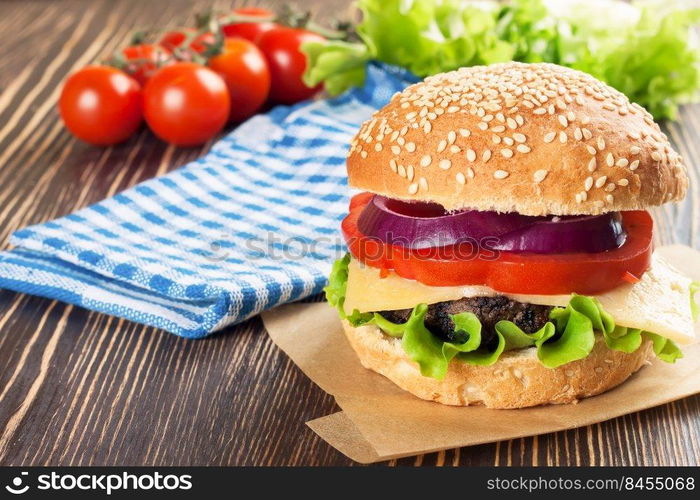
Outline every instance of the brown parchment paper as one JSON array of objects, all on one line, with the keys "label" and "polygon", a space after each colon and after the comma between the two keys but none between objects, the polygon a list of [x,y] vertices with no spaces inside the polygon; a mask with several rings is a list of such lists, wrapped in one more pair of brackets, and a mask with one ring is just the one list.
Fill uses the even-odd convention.
[{"label": "brown parchment paper", "polygon": [[[304,373],[325,391],[333,395],[343,411],[308,422],[309,426],[327,442],[355,461],[367,463],[447,449],[552,432],[592,424],[659,405],[700,392],[700,345],[684,346],[684,357],[672,365],[655,360],[620,386],[604,394],[569,405],[557,405],[514,410],[494,410],[481,407],[451,407],[421,400],[400,389],[382,376],[363,368],[346,339],[336,312],[325,303],[285,305],[262,314],[263,321],[273,341],[301,368]],[[700,253],[688,247],[675,245],[657,249],[670,263],[700,281]]]}]

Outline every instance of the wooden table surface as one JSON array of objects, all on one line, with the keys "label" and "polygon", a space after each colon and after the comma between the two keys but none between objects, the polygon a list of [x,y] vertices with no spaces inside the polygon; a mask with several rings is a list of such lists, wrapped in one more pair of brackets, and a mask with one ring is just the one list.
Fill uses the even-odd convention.
[{"label": "wooden table surface", "polygon": [[[0,289],[0,465],[349,465],[353,462],[326,444],[305,425],[305,421],[338,411],[333,399],[313,384],[271,343],[258,317],[201,341],[184,340],[166,332],[53,301]],[[108,197],[141,181],[165,173],[202,154],[208,148],[178,149],[161,143],[145,130],[122,146],[100,149],[78,142],[63,129],[55,109],[61,82],[69,72],[111,53],[128,42],[131,31],[148,26],[175,26],[192,20],[194,12],[213,5],[224,10],[231,2],[191,1],[4,0],[0,2],[0,158],[0,249],[7,249],[9,234],[24,226],[52,219]],[[700,395],[586,428],[535,437],[454,450],[390,462],[403,465],[475,465],[698,464],[700,460]],[[700,107],[685,107],[679,122],[667,125],[667,131],[692,168],[691,202],[656,211],[659,241],[700,245],[698,194],[700,168]],[[347,0],[315,0],[307,5],[322,18],[347,12]]]}]

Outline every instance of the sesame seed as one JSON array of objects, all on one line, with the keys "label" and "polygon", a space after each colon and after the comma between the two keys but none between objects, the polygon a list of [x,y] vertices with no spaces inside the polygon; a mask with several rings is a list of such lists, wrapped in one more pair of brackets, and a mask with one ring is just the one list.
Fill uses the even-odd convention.
[{"label": "sesame seed", "polygon": [[586,201],[588,197],[588,193],[584,191],[583,191],[581,192],[580,193],[581,201]]},{"label": "sesame seed", "polygon": [[518,126],[517,122],[512,118],[509,117],[507,120],[507,124],[509,128],[514,129],[516,129]]},{"label": "sesame seed", "polygon": [[427,121],[426,121],[423,127],[424,132],[425,134],[429,134],[431,132],[432,128],[431,122]]},{"label": "sesame seed", "polygon": [[538,108],[533,111],[533,113],[536,115],[541,115],[546,114],[547,110],[544,108]]},{"label": "sesame seed", "polygon": [[416,194],[418,190],[418,185],[417,183],[413,183],[409,185],[408,189],[408,193],[412,195]]},{"label": "sesame seed", "polygon": [[399,145],[400,146],[404,146],[406,142],[404,137],[399,137],[397,140],[397,142]]},{"label": "sesame seed", "polygon": [[506,131],[505,130],[505,126],[501,125],[499,125],[492,127],[491,130],[498,133]]},{"label": "sesame seed", "polygon": [[628,132],[628,135],[631,139],[638,140],[640,139],[640,134],[637,132],[632,131],[634,132]]},{"label": "sesame seed", "polygon": [[451,167],[451,161],[448,159],[444,159],[440,160],[438,165],[440,169],[447,170]]},{"label": "sesame seed", "polygon": [[614,164],[614,158],[612,153],[608,153],[608,154],[606,157],[606,163],[608,167],[612,167]]},{"label": "sesame seed", "polygon": [[488,162],[491,159],[492,153],[490,149],[485,149],[482,155],[482,159],[484,163]]},{"label": "sesame seed", "polygon": [[526,141],[526,137],[524,134],[520,133],[514,133],[513,136],[513,138],[516,142],[523,143]]},{"label": "sesame seed", "polygon": [[586,191],[588,191],[592,188],[593,184],[594,181],[592,176],[590,176],[586,178],[584,185]]},{"label": "sesame seed", "polygon": [[478,128],[484,131],[488,129],[488,123],[484,122],[479,122],[477,126],[478,126]]},{"label": "sesame seed", "polygon": [[603,137],[599,136],[597,139],[597,146],[600,151],[602,151],[605,149],[606,145],[605,140],[604,141]]},{"label": "sesame seed", "polygon": [[660,153],[658,151],[654,151],[651,153],[651,157],[654,161],[659,162],[660,162],[662,158]]},{"label": "sesame seed", "polygon": [[544,142],[547,143],[551,143],[554,139],[556,137],[556,133],[554,132],[550,132],[544,135]]},{"label": "sesame seed", "polygon": [[567,118],[563,115],[558,115],[558,120],[562,127],[566,128],[568,126],[568,122]]},{"label": "sesame seed", "polygon": [[518,144],[516,148],[517,151],[521,153],[529,153],[531,150],[531,148],[524,144]]},{"label": "sesame seed", "polygon": [[589,162],[587,168],[588,166],[588,170],[591,172],[595,171],[597,167],[597,161],[595,157],[593,157]]},{"label": "sesame seed", "polygon": [[641,148],[638,146],[633,146],[631,147],[630,148],[630,152],[632,155],[636,155],[640,153],[641,152]]},{"label": "sesame seed", "polygon": [[607,180],[607,176],[600,176],[595,182],[595,187],[598,188],[602,187],[606,182]]},{"label": "sesame seed", "polygon": [[583,128],[582,131],[583,136],[585,140],[590,140],[592,137],[592,133],[587,128]]},{"label": "sesame seed", "polygon": [[496,170],[493,174],[494,178],[499,179],[504,179],[508,177],[509,176],[509,172],[502,170]]},{"label": "sesame seed", "polygon": [[548,173],[548,171],[544,169],[540,169],[536,171],[535,171],[533,175],[533,178],[534,182],[539,183],[543,181],[546,177]]},{"label": "sesame seed", "polygon": [[575,139],[579,141],[581,141],[583,138],[582,132],[581,128],[576,127],[574,134]]},{"label": "sesame seed", "polygon": [[500,144],[502,140],[501,137],[495,134],[492,136],[492,140],[494,144]]},{"label": "sesame seed", "polygon": [[620,179],[617,183],[618,185],[623,187],[628,186],[629,182],[628,179],[622,178],[624,179]]},{"label": "sesame seed", "polygon": [[360,155],[363,159],[367,158],[367,152],[364,150],[363,149],[360,153]]},{"label": "sesame seed", "polygon": [[382,144],[378,142],[378,143],[375,144],[375,151],[380,152],[382,151]]},{"label": "sesame seed", "polygon": [[411,153],[415,151],[416,150],[416,146],[414,142],[407,142],[405,146],[406,150]]},{"label": "sesame seed", "polygon": [[397,163],[395,159],[391,159],[389,162],[390,167],[393,172],[396,173],[398,168]]},{"label": "sesame seed", "polygon": [[476,160],[476,152],[472,149],[468,149],[466,153],[466,158],[467,156],[468,161],[472,162]]},{"label": "sesame seed", "polygon": [[611,182],[606,185],[605,190],[607,192],[611,192],[615,190],[616,186],[615,184]]},{"label": "sesame seed", "polygon": [[588,145],[587,144],[586,148],[590,155],[596,155],[597,151],[594,146]]},{"label": "sesame seed", "polygon": [[581,193],[577,193],[575,196],[575,198],[576,202],[580,204],[582,202],[582,198]]},{"label": "sesame seed", "polygon": [[411,165],[409,165],[406,170],[407,174],[407,177],[409,181],[412,181],[414,177],[414,167]]},{"label": "sesame seed", "polygon": [[419,180],[419,184],[420,188],[424,191],[428,191],[428,182],[426,178],[422,177]]},{"label": "sesame seed", "polygon": [[624,158],[621,158],[616,162],[616,166],[621,167],[626,167],[629,163],[628,159]]},{"label": "sesame seed", "polygon": [[559,141],[562,143],[566,143],[568,139],[568,138],[567,134],[563,131],[562,130],[559,134]]},{"label": "sesame seed", "polygon": [[456,175],[456,180],[458,183],[463,185],[466,184],[466,179],[465,175],[461,172],[458,172]]},{"label": "sesame seed", "polygon": [[414,119],[417,115],[418,114],[414,111],[413,111],[406,114],[406,119],[410,121],[410,120]]},{"label": "sesame seed", "polygon": [[467,170],[467,176],[470,178],[474,178],[475,176],[475,174],[472,168],[468,167]]},{"label": "sesame seed", "polygon": [[503,157],[507,158],[511,158],[513,156],[513,152],[511,149],[505,148],[500,151]]},{"label": "sesame seed", "polygon": [[407,172],[405,167],[402,165],[398,165],[398,173],[401,177],[405,177],[407,176]]},{"label": "sesame seed", "polygon": [[514,140],[512,138],[508,137],[504,137],[503,140],[503,141],[506,145],[511,146],[514,144]]},{"label": "sesame seed", "polygon": [[459,111],[460,108],[457,106],[451,106],[447,108],[447,112],[450,113],[454,113],[458,111]]},{"label": "sesame seed", "polygon": [[470,131],[467,129],[461,128],[463,129],[459,129],[459,134],[463,137],[469,137],[470,135]]},{"label": "sesame seed", "polygon": [[441,140],[438,145],[437,148],[437,152],[440,153],[444,151],[446,149],[447,145],[447,141],[445,140]]},{"label": "sesame seed", "polygon": [[629,166],[630,170],[634,171],[635,170],[638,168],[640,161],[638,160],[634,160]]},{"label": "sesame seed", "polygon": [[614,198],[612,194],[608,194],[607,196],[606,194],[606,201],[610,204],[612,204],[614,202]]},{"label": "sesame seed", "polygon": [[456,135],[455,131],[449,131],[448,134],[448,142],[449,144],[453,144],[454,143],[456,139]]},{"label": "sesame seed", "polygon": [[423,167],[427,167],[431,164],[432,158],[430,155],[425,155],[421,158],[420,163],[420,165]]},{"label": "sesame seed", "polygon": [[586,116],[583,116],[580,120],[581,124],[585,125],[589,123],[590,123],[590,117]]}]

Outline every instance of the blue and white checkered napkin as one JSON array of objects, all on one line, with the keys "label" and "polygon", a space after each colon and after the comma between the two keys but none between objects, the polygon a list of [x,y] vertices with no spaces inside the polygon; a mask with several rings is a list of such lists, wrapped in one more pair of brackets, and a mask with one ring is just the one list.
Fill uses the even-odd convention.
[{"label": "blue and white checkered napkin", "polygon": [[345,157],[350,140],[362,122],[414,79],[405,72],[384,66],[370,65],[365,85],[338,98],[275,108],[268,114],[254,117],[215,145],[209,154],[163,177],[152,179],[106,200],[62,218],[16,231],[10,240],[17,248],[0,254],[0,287],[52,298],[157,327],[185,337],[199,338],[232,323],[240,322],[268,308],[319,293],[325,284],[332,260],[344,251],[338,224],[347,210],[348,190],[346,186]]}]

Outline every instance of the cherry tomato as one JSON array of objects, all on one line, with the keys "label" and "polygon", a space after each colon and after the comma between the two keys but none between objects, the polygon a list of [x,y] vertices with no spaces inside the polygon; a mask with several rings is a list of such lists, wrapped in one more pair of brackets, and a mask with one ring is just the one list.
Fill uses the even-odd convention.
[{"label": "cherry tomato", "polygon": [[368,265],[382,269],[392,270],[404,278],[413,279],[430,286],[486,285],[502,293],[536,294],[550,295],[576,293],[590,295],[602,293],[629,282],[629,274],[639,278],[649,268],[652,251],[652,235],[653,221],[646,211],[634,211],[622,212],[623,222],[628,235],[625,243],[618,249],[596,253],[546,254],[521,254],[449,247],[434,249],[411,250],[388,244],[362,234],[357,227],[357,219],[371,198],[364,193],[353,198],[349,215],[342,221],[341,228],[351,253],[357,259]]},{"label": "cherry tomato", "polygon": [[65,82],[59,101],[59,111],[65,125],[71,133],[86,142],[96,145],[110,145],[124,141],[136,131],[143,119],[141,88],[137,81],[118,69],[107,66],[88,66],[71,75]]},{"label": "cherry tomato", "polygon": [[157,71],[148,82],[144,90],[144,113],[146,121],[153,132],[162,139],[175,145],[190,146],[202,144],[216,135],[224,126],[227,121],[230,107],[230,100],[226,84],[220,76],[207,67],[192,62],[179,62]]},{"label": "cherry tomato", "polygon": [[156,70],[172,61],[172,56],[169,50],[159,45],[145,44],[131,45],[122,50],[122,55],[125,61],[125,65],[122,69],[136,80],[143,86]]},{"label": "cherry tomato", "polygon": [[268,9],[256,7],[246,7],[233,10],[230,17],[237,19],[242,19],[231,22],[222,24],[222,29],[225,36],[230,37],[244,38],[256,44],[260,38],[264,33],[280,26],[276,23],[272,21],[275,17],[274,12]]},{"label": "cherry tomato", "polygon": [[212,57],[209,61],[209,66],[223,77],[228,88],[231,101],[231,110],[229,118],[232,121],[241,121],[253,115],[266,101],[270,87],[270,75],[264,55],[255,45],[246,39],[226,39],[222,54]]},{"label": "cherry tomato", "polygon": [[263,34],[258,43],[268,62],[271,76],[271,87],[270,96],[272,100],[285,104],[292,104],[310,98],[321,89],[321,85],[311,88],[306,86],[301,79],[307,64],[305,55],[300,51],[300,47],[303,43],[313,41],[325,41],[323,37],[314,33],[299,29],[280,27],[269,31]]},{"label": "cherry tomato", "polygon": [[187,40],[191,40],[186,48],[187,48],[198,54],[202,54],[208,49],[216,44],[216,38],[213,33],[209,32],[199,33],[195,28],[183,28],[185,29],[171,31],[164,34],[158,43],[161,46],[172,52],[177,54],[180,59],[186,56],[186,51],[183,51],[183,45]]}]

